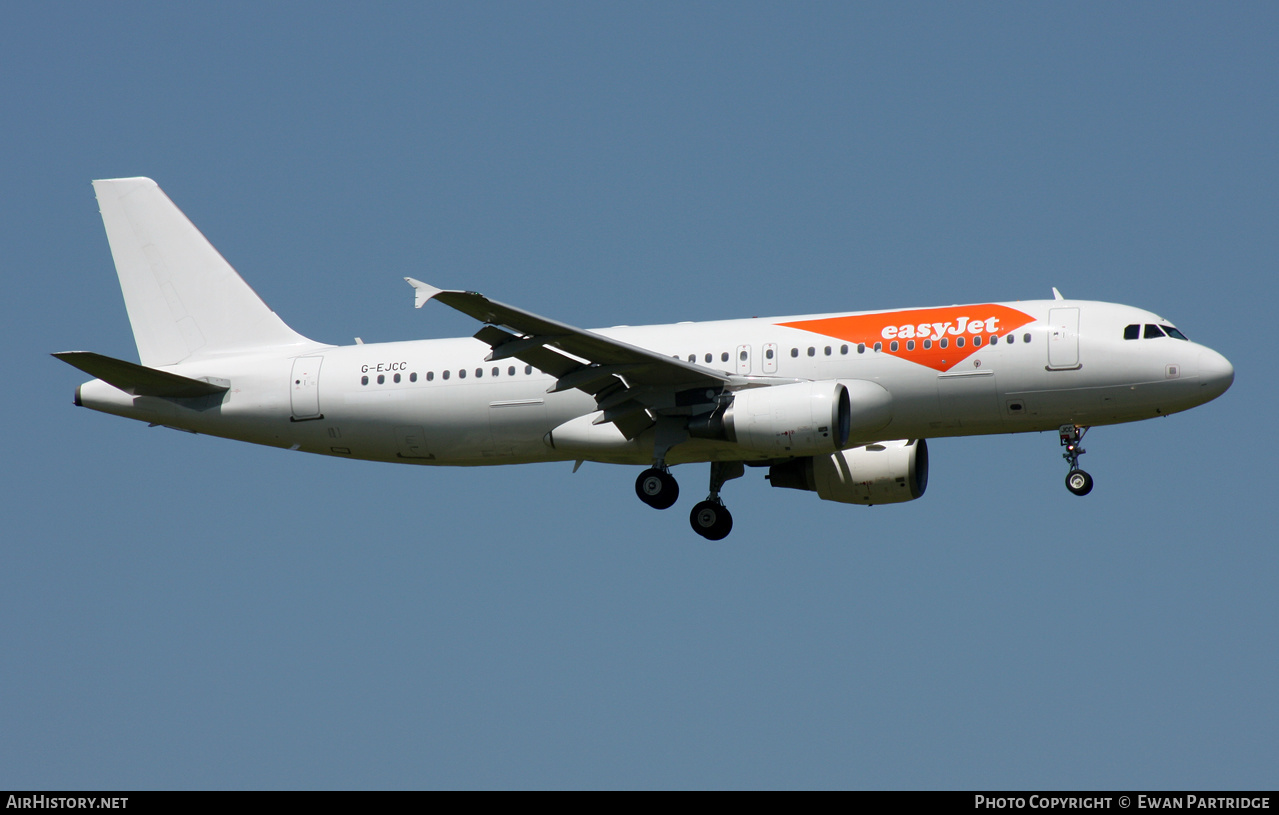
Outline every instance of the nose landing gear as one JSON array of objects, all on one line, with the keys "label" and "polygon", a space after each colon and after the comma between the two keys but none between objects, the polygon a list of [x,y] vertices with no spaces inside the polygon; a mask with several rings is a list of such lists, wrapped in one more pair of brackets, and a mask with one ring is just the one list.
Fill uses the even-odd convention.
[{"label": "nose landing gear", "polygon": [[1093,477],[1078,467],[1078,457],[1086,452],[1079,444],[1090,427],[1072,425],[1062,425],[1059,429],[1060,445],[1066,448],[1063,457],[1067,461],[1070,468],[1065,481],[1068,490],[1074,494],[1080,496],[1086,495],[1093,489]]}]

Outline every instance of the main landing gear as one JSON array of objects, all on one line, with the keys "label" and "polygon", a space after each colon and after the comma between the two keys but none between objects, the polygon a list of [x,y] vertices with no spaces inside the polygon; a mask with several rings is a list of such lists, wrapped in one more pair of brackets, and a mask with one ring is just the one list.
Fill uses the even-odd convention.
[{"label": "main landing gear", "polygon": [[[741,461],[728,462],[712,462],[710,476],[710,491],[706,499],[695,505],[690,514],[690,523],[695,532],[709,540],[721,540],[729,534],[733,524],[731,514],[720,499],[719,492],[725,482],[743,475],[745,469]],[[666,509],[673,505],[678,497],[679,490],[677,482],[662,462],[640,473],[636,481],[636,493],[644,503],[657,509]]]},{"label": "main landing gear", "polygon": [[663,464],[662,466],[649,468],[641,473],[636,481],[635,487],[637,495],[644,503],[656,509],[667,509],[677,501],[679,493],[678,483]]},{"label": "main landing gear", "polygon": [[1059,428],[1060,445],[1066,448],[1063,458],[1067,460],[1070,468],[1065,481],[1068,490],[1074,494],[1080,496],[1086,495],[1093,489],[1093,477],[1078,467],[1078,457],[1086,452],[1079,444],[1089,428],[1088,426],[1064,425]]},{"label": "main landing gear", "polygon": [[731,514],[720,499],[719,492],[726,481],[740,477],[744,474],[744,464],[738,460],[730,462],[712,462],[710,474],[710,491],[706,499],[696,504],[690,514],[690,522],[695,532],[709,540],[721,540],[730,533],[733,523]]}]

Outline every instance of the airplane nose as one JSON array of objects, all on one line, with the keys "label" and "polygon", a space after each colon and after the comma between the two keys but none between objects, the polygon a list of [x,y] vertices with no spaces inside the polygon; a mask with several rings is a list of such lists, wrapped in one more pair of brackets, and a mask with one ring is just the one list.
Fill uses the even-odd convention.
[{"label": "airplane nose", "polygon": [[1198,363],[1201,387],[1205,392],[1206,399],[1213,399],[1225,392],[1233,384],[1234,370],[1230,362],[1222,355],[1208,348],[1203,348],[1200,352]]}]

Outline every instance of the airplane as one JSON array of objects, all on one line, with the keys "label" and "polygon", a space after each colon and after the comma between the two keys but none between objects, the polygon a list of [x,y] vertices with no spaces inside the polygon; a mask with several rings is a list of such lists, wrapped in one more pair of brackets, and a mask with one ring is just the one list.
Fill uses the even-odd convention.
[{"label": "airplane", "polygon": [[1090,493],[1094,479],[1078,466],[1088,428],[1164,416],[1206,403],[1228,390],[1235,374],[1228,360],[1149,311],[1111,303],[1065,299],[1054,287],[1052,299],[584,330],[469,291],[443,290],[409,277],[417,308],[438,301],[482,323],[473,337],[338,346],[314,341],[295,332],[267,306],[156,184],[145,177],[93,181],[141,364],[80,350],[53,355],[95,378],[75,389],[75,405],[171,428],[329,456],[406,464],[467,466],[574,461],[644,466],[634,485],[639,500],[659,510],[672,507],[680,494],[673,465],[709,463],[709,493],[690,511],[690,525],[703,538],[720,541],[732,530],[732,516],[719,495],[725,483],[759,467],[773,486],[815,492],[820,500],[867,505],[907,502],[923,496],[928,482],[928,438],[1056,430],[1068,468],[1065,485],[1076,496]]}]

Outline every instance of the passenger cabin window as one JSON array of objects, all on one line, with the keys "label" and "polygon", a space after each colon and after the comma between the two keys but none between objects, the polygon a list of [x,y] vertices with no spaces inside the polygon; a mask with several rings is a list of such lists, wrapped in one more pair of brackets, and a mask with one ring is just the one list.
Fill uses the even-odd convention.
[{"label": "passenger cabin window", "polygon": [[1136,340],[1140,338],[1141,327],[1140,324],[1131,324],[1126,326],[1123,333],[1123,338],[1126,340]]},{"label": "passenger cabin window", "polygon": [[792,348],[791,350],[791,354],[792,358],[797,358],[799,355],[799,349],[797,348]]},{"label": "passenger cabin window", "polygon": [[1152,324],[1146,324],[1144,330],[1144,338],[1146,339],[1157,338],[1165,336],[1164,333],[1159,326]]},{"label": "passenger cabin window", "polygon": [[722,352],[721,357],[721,362],[727,363],[729,360],[729,352]]}]

